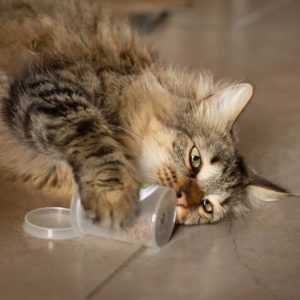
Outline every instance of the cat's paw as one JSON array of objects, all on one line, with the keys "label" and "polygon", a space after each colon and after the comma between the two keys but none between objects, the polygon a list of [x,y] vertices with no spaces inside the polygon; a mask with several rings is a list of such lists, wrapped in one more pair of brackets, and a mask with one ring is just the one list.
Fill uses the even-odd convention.
[{"label": "cat's paw", "polygon": [[138,183],[131,181],[126,184],[112,188],[104,188],[98,185],[94,182],[89,182],[81,185],[81,190],[80,192],[82,204],[87,213],[87,215],[97,222],[102,226],[110,228],[119,228],[125,226],[133,220],[136,214],[138,206],[139,187]]}]

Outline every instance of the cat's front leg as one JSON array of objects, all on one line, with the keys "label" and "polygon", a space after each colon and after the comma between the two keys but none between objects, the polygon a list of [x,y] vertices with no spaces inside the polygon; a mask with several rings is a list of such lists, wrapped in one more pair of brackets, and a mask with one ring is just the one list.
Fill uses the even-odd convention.
[{"label": "cat's front leg", "polygon": [[76,149],[70,148],[68,152],[76,152],[68,158],[73,170],[79,188],[82,204],[89,216],[98,221],[103,225],[107,227],[117,227],[125,225],[133,218],[137,208],[138,202],[138,197],[139,185],[136,179],[135,172],[135,168],[130,161],[127,160],[115,141],[105,136],[102,143],[100,138],[96,143],[96,146],[90,146],[87,144],[80,147],[77,153]]},{"label": "cat's front leg", "polygon": [[83,205],[100,223],[109,226],[121,226],[130,220],[134,215],[138,202],[139,183],[135,174],[136,169],[132,162],[126,159],[122,145],[111,130],[100,109],[91,104],[88,100],[90,96],[82,90],[71,84],[62,80],[58,81],[50,74],[26,78],[24,83],[20,82],[11,87],[10,95],[4,101],[2,109],[2,116],[12,135],[21,143],[25,144],[33,150],[55,159],[66,161],[72,168],[75,179],[78,185]]},{"label": "cat's front leg", "polygon": [[51,143],[53,147],[60,148],[65,158],[72,168],[75,179],[78,185],[83,206],[90,216],[102,225],[109,227],[118,227],[124,225],[134,217],[138,202],[138,195],[139,185],[136,174],[136,169],[132,162],[127,159],[124,154],[125,150],[120,142],[116,139],[115,135],[110,129],[106,121],[102,116],[100,111],[96,112],[88,107],[74,116],[71,123],[66,123],[63,130],[57,129],[53,130],[47,133],[52,137]]}]

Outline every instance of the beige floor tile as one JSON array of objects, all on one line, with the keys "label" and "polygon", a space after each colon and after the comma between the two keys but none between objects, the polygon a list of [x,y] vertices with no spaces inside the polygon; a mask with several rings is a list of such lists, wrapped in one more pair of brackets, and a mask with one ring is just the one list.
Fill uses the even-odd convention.
[{"label": "beige floor tile", "polygon": [[61,205],[58,200],[43,196],[6,183],[1,182],[0,205],[0,299],[6,300],[25,299],[84,299],[87,295],[125,260],[137,250],[139,247],[102,238],[82,237],[64,241],[50,241],[34,238],[23,232],[22,225],[23,219],[26,212],[36,207]]},{"label": "beige floor tile", "polygon": [[148,249],[112,280],[98,291],[92,299],[124,299],[124,295],[129,299],[187,299],[191,300],[195,299],[266,299],[299,299],[300,291],[299,283],[300,265],[300,234],[294,234],[300,231],[299,217],[300,207],[299,198],[268,205],[256,211],[252,211],[245,219],[239,220],[225,221],[215,225],[198,226],[187,228],[182,228],[175,236],[172,242],[159,251]]},{"label": "beige floor tile", "polygon": [[300,151],[299,128],[298,124],[300,120],[300,102],[293,90],[275,89],[267,89],[262,86],[257,87],[256,95],[252,102],[240,120],[238,128],[238,132],[240,137],[240,149],[249,164],[261,174],[286,188],[292,192],[300,193]]}]

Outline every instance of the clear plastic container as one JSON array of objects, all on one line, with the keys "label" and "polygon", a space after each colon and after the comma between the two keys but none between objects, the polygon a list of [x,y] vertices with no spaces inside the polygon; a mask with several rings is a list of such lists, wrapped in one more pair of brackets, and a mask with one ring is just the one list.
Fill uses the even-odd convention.
[{"label": "clear plastic container", "polygon": [[140,190],[140,212],[134,222],[120,230],[104,228],[87,217],[82,207],[78,192],[75,192],[72,200],[70,209],[58,207],[47,207],[34,210],[26,214],[23,227],[26,232],[36,237],[47,239],[67,239],[86,234],[105,237],[132,243],[145,245],[151,247],[160,247],[168,242],[172,234],[174,227],[176,215],[176,195],[174,190],[167,188],[155,185]]}]

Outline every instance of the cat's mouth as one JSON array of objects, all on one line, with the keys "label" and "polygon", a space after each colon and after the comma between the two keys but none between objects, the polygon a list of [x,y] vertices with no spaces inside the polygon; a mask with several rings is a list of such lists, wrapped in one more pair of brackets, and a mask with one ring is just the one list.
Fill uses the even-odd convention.
[{"label": "cat's mouth", "polygon": [[181,205],[177,205],[176,212],[176,223],[179,224],[192,225],[196,224],[200,224],[200,216],[196,207],[185,207]]}]

